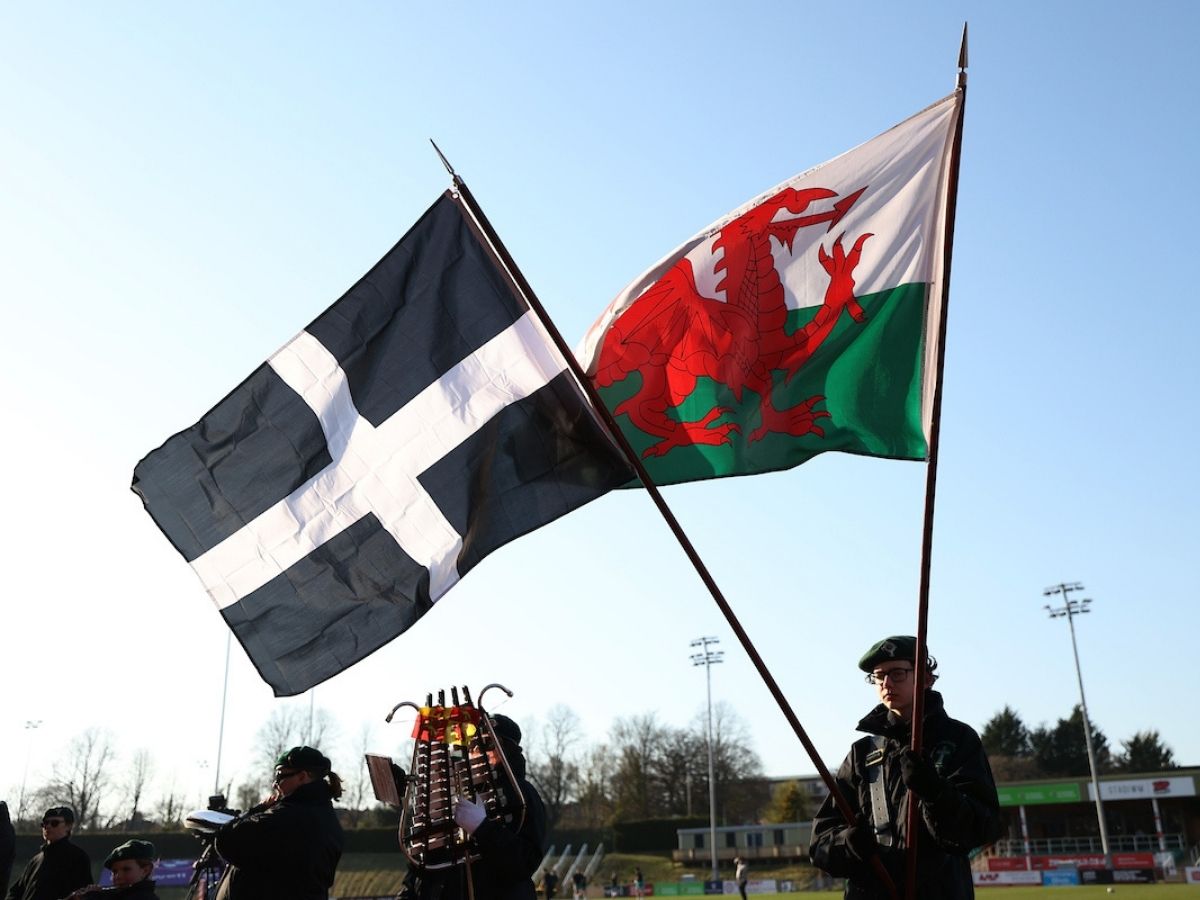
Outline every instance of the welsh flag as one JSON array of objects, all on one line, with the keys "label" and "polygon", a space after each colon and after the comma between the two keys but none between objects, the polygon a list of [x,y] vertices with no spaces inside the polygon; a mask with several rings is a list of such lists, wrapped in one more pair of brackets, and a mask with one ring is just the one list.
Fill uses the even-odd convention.
[{"label": "welsh flag", "polygon": [[662,484],[791,468],[826,450],[912,460],[926,459],[936,361],[949,164],[962,101],[956,92],[861,146],[772,188],[686,241],[619,293],[585,336],[577,356],[656,482]]}]

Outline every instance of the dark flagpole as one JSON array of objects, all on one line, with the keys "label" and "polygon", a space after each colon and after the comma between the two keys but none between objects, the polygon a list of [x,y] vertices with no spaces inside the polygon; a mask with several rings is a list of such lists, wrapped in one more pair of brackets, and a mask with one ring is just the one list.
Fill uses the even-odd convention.
[{"label": "dark flagpole", "polygon": [[[960,163],[963,121],[966,100],[968,55],[967,26],[964,22],[958,65],[957,88],[959,95],[959,106],[949,165],[940,293],[940,308],[937,347],[936,372],[933,392],[929,443],[916,642],[914,666],[914,700],[912,708],[912,750],[919,754],[923,747],[923,727],[928,656],[926,644],[928,619],[934,515],[939,447],[943,378],[950,280]],[[906,900],[917,900],[918,801],[909,791],[906,825]]]},{"label": "dark flagpole", "polygon": [[[641,481],[753,663],[816,768],[843,817],[850,824],[855,823],[855,812],[846,800],[762,658],[648,473],[575,357],[500,239],[463,180],[455,172],[435,143],[434,147],[449,173],[466,209],[478,224],[520,293],[524,296],[567,363],[580,386]],[[895,886],[877,856],[872,858],[873,868],[892,896],[896,896]]]}]

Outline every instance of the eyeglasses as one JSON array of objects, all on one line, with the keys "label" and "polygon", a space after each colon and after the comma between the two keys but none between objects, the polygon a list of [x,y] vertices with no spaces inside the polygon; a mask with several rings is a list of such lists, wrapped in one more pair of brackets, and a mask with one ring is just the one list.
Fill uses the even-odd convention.
[{"label": "eyeglasses", "polygon": [[60,819],[49,819],[43,820],[42,825],[44,827],[57,827],[65,823],[64,819],[58,818]]},{"label": "eyeglasses", "polygon": [[282,772],[277,772],[274,779],[274,784],[278,785],[289,778],[299,775],[304,770],[292,770],[294,771]]},{"label": "eyeglasses", "polygon": [[914,671],[912,667],[899,667],[883,671],[878,671],[869,673],[865,676],[865,680],[868,684],[877,685],[884,683],[884,681],[890,679],[893,684],[900,684],[906,681],[910,672]]}]

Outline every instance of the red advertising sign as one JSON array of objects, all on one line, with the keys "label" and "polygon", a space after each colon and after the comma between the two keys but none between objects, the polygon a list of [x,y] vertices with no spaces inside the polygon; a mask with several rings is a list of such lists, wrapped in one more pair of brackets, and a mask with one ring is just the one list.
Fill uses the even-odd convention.
[{"label": "red advertising sign", "polygon": [[1022,871],[1026,870],[1026,864],[1025,857],[994,857],[987,858],[988,870],[992,872],[1015,871]]},{"label": "red advertising sign", "polygon": [[[1063,866],[1073,866],[1084,869],[1105,867],[1103,854],[1067,854],[1063,855],[1036,855],[1029,857],[1032,870],[1054,869]],[[1145,869],[1154,867],[1154,853],[1113,853],[1112,858],[1112,867],[1116,869]],[[1026,869],[1026,857],[989,857],[987,861],[989,871],[995,872],[1010,871],[1021,871]]]},{"label": "red advertising sign", "polygon": [[1155,865],[1154,854],[1150,852],[1142,853],[1116,853],[1112,854],[1114,869],[1152,869]]}]

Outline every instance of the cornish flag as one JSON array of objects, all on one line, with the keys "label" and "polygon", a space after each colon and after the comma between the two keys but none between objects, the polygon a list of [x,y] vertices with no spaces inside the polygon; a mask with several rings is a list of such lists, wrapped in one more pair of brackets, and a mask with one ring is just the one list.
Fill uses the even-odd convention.
[{"label": "cornish flag", "polygon": [[278,696],[300,693],[347,668],[404,632],[488,553],[629,481],[634,476],[596,417],[559,354],[456,200],[447,192],[401,241],[347,293],[194,425],[172,437],[137,464],[132,486],[161,530],[193,568],[260,673]]}]

